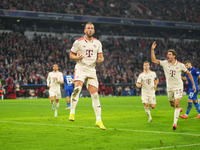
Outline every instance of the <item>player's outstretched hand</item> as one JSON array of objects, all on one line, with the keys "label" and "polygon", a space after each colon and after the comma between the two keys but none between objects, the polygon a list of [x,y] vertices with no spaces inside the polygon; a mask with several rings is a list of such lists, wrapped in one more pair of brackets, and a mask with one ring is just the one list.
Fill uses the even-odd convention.
[{"label": "player's outstretched hand", "polygon": [[151,47],[152,50],[154,50],[157,44],[156,41],[154,41]]},{"label": "player's outstretched hand", "polygon": [[155,84],[154,87],[155,91],[157,88],[157,86]]}]

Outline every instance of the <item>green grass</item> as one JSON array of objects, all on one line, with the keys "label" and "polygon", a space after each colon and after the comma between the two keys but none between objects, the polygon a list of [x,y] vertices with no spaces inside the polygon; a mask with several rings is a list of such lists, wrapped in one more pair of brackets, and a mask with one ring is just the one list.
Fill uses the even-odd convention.
[{"label": "green grass", "polygon": [[[188,119],[186,120],[179,118],[177,130],[173,131],[172,128],[174,112],[174,108],[170,107],[166,96],[157,96],[157,104],[156,109],[150,111],[154,122],[148,123],[148,118],[145,113],[140,97],[106,97],[100,98],[102,107],[102,118],[107,130],[104,131],[94,126],[95,121],[95,117],[90,98],[80,98],[76,111],[75,122],[68,122],[69,110],[65,110],[66,104],[64,99],[60,100],[60,107],[58,111],[58,117],[54,118],[54,111],[51,110],[51,105],[48,99],[37,99],[15,100],[0,100],[0,149],[5,150],[25,149],[34,150],[45,149],[64,150],[68,149],[85,150],[96,149],[100,150],[109,149],[117,150],[142,149],[151,149],[155,148],[166,149],[178,149],[176,150],[192,149],[196,150],[200,149],[200,145],[199,141],[200,137],[200,120],[193,118],[197,116],[195,106],[191,111]],[[187,96],[184,96],[181,102],[181,106],[185,110],[181,113],[184,114],[187,106]]]}]

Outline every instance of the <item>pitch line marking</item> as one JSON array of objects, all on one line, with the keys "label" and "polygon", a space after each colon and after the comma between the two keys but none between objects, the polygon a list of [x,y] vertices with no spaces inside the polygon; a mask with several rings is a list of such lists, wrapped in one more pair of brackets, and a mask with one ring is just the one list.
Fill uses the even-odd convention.
[{"label": "pitch line marking", "polygon": [[139,150],[150,150],[163,149],[167,149],[176,148],[185,147],[198,146],[200,145],[200,143],[197,143],[197,144],[183,145],[177,145],[173,146],[161,147],[156,148],[142,149]]},{"label": "pitch line marking", "polygon": [[[137,132],[148,133],[167,134],[182,135],[195,136],[200,137],[200,134],[185,133],[169,132],[155,131],[141,130],[125,129],[109,128],[106,129],[109,130],[124,131],[133,132]],[[97,127],[93,127],[77,126],[66,125],[52,124],[35,123],[26,122],[22,122],[6,121],[0,121],[0,123],[9,123],[18,124],[33,125],[51,126],[66,127],[81,128],[93,129],[97,129]]]}]

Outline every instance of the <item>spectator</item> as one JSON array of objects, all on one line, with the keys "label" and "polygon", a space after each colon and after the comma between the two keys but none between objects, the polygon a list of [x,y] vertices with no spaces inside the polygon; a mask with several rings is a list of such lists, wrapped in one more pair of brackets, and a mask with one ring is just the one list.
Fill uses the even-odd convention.
[{"label": "spectator", "polygon": [[20,95],[19,90],[20,92],[20,86],[19,82],[17,82],[15,87],[16,95],[18,98]]}]

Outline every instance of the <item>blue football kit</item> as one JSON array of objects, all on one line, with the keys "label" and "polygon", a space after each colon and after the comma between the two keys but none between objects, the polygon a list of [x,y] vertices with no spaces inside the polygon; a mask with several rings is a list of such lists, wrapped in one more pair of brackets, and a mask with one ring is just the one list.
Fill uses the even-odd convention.
[{"label": "blue football kit", "polygon": [[74,77],[73,75],[65,75],[64,78],[64,85],[65,93],[65,97],[71,97],[71,95],[73,92],[74,85],[72,81],[70,80],[75,78]]},{"label": "blue football kit", "polygon": [[196,92],[194,94],[193,85],[190,79],[189,80],[189,76],[186,74],[187,79],[188,83],[189,93],[188,99],[195,100],[197,99],[198,89],[199,91],[198,82],[198,77],[200,74],[198,70],[199,69],[197,69],[193,67],[190,69],[189,68],[189,72],[192,74],[193,78],[196,88]]}]

